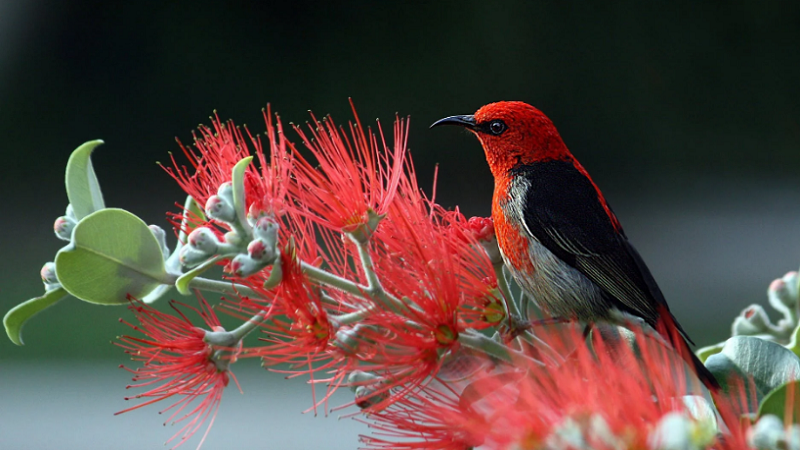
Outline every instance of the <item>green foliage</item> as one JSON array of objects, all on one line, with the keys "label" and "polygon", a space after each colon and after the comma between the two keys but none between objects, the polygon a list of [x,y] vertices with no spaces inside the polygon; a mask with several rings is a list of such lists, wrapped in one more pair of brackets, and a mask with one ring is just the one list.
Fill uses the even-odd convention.
[{"label": "green foliage", "polygon": [[[784,347],[771,341],[749,336],[736,336],[727,340],[719,353],[710,356],[705,363],[707,367],[723,386],[729,386],[733,383],[740,382],[749,391],[751,388],[750,379],[756,391],[747,393],[748,399],[754,394],[759,403],[772,391],[787,382],[796,379],[800,373],[800,358]],[[749,405],[752,411],[756,411],[756,405]]]},{"label": "green foliage", "polygon": [[103,197],[90,158],[92,152],[98,145],[104,144],[102,140],[87,141],[72,152],[67,164],[65,179],[66,189],[68,198],[74,210],[76,218],[80,220],[92,213],[105,208]]},{"label": "green foliage", "polygon": [[[232,170],[233,204],[239,224],[243,227],[247,227],[248,223],[246,213],[244,177],[247,166],[250,164],[253,158],[252,156],[248,156],[237,163]],[[246,230],[248,235],[250,230]]]},{"label": "green foliage", "polygon": [[56,257],[56,272],[61,285],[72,295],[87,302],[108,305],[127,303],[127,294],[140,299],[145,297],[162,284],[172,284],[175,279],[166,272],[161,248],[154,235],[145,223],[135,215],[120,209],[103,209],[83,218],[74,229],[72,244],[59,251]]},{"label": "green foliage", "polygon": [[203,273],[215,266],[219,260],[224,259],[224,255],[218,255],[206,261],[189,271],[183,274],[176,280],[175,285],[176,289],[183,295],[187,295],[191,294],[189,286],[192,280]]},{"label": "green foliage", "polygon": [[725,343],[724,342],[716,344],[709,346],[703,347],[699,349],[695,352],[701,361],[705,363],[709,357],[720,352],[723,348]]},{"label": "green foliage", "polygon": [[765,396],[758,410],[758,414],[759,418],[769,414],[777,416],[783,421],[798,424],[800,423],[800,381],[796,380],[784,384],[775,389]]},{"label": "green foliage", "polygon": [[57,303],[68,296],[66,290],[62,288],[58,288],[47,291],[44,295],[30,299],[16,306],[6,313],[3,320],[4,327],[9,338],[15,345],[23,345],[22,332],[23,327],[28,320],[43,310]]}]

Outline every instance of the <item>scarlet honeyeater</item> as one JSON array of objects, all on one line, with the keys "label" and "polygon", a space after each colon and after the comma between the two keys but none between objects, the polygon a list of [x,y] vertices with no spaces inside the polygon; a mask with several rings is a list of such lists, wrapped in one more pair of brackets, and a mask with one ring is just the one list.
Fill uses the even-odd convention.
[{"label": "scarlet honeyeater", "polygon": [[[464,127],[477,136],[483,147],[495,184],[492,206],[492,216],[501,254],[515,281],[547,311],[557,317],[574,318],[589,324],[599,321],[621,323],[625,315],[640,318],[655,329],[660,321],[668,328],[664,336],[676,348],[687,350],[689,338],[672,314],[660,289],[641,257],[628,240],[620,224],[600,190],[583,167],[567,148],[551,120],[537,109],[523,102],[498,102],[483,106],[473,115],[461,115],[444,118],[431,125],[456,125]],[[681,351],[706,386],[715,391],[719,386],[715,378],[691,351]],[[681,334],[671,333],[669,328],[676,328]]]}]

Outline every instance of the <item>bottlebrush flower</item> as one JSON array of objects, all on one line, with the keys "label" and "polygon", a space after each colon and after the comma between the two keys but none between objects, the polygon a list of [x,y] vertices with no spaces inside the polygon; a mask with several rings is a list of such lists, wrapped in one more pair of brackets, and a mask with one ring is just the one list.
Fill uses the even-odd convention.
[{"label": "bottlebrush flower", "polygon": [[289,149],[291,145],[285,137],[280,120],[276,117],[274,122],[269,106],[263,113],[266,125],[266,136],[269,155],[265,153],[260,135],[253,136],[246,128],[245,133],[231,121],[222,123],[215,113],[211,127],[200,126],[194,136],[194,150],[177,141],[194,170],[192,174],[186,166],[178,164],[173,155],[172,160],[173,167],[165,167],[166,171],[176,180],[183,190],[201,205],[205,205],[210,197],[215,194],[223,183],[230,182],[233,167],[242,159],[251,155],[258,159],[260,171],[251,165],[247,169],[245,177],[245,199],[247,210],[254,216],[263,213],[279,216],[285,211],[285,197],[291,183],[290,174],[292,166],[292,159]]},{"label": "bottlebrush flower", "polygon": [[267,337],[261,338],[268,345],[251,349],[247,352],[248,356],[257,356],[263,358],[264,365],[291,364],[295,367],[306,365],[307,369],[289,371],[295,376],[306,374],[310,375],[314,399],[313,411],[320,404],[326,402],[347,373],[342,369],[329,385],[328,392],[320,402],[316,400],[314,372],[336,369],[341,363],[341,356],[331,342],[335,336],[336,331],[321,300],[319,291],[311,285],[303,273],[292,246],[281,252],[282,281],[276,292],[270,295],[274,300],[270,320],[263,325]]},{"label": "bottlebrush flower", "polygon": [[436,387],[430,386],[409,394],[399,399],[384,410],[370,415],[368,420],[358,419],[368,424],[373,431],[371,435],[361,435],[361,441],[366,445],[366,450],[414,450],[418,449],[437,450],[469,450],[483,444],[484,437],[481,433],[487,428],[482,415],[460,405],[458,395],[448,389],[447,385],[441,385]]},{"label": "bottlebrush flower", "polygon": [[675,431],[671,426],[679,421],[690,448],[745,449],[744,433],[738,428],[730,429],[724,440],[717,440],[713,414],[699,418],[692,416],[683,400],[689,381],[684,378],[685,368],[681,357],[652,337],[638,336],[636,353],[626,342],[595,336],[592,349],[584,345],[583,336],[576,330],[541,337],[565,358],[559,363],[540,364],[522,357],[515,357],[512,364],[487,364],[487,369],[467,383],[444,383],[434,389],[432,385],[420,391],[419,395],[398,400],[385,409],[371,414],[377,433],[365,441],[373,448],[429,448],[468,449],[471,444],[492,450],[509,449],[581,448],[604,450],[627,448],[660,448],[658,438]]},{"label": "bottlebrush flower", "polygon": [[[375,391],[375,398],[387,397],[373,404],[369,410],[379,410],[430,381],[441,369],[444,358],[461,348],[457,337],[470,325],[459,314],[460,307],[469,299],[483,297],[492,289],[486,281],[488,275],[493,276],[491,266],[483,253],[452,235],[444,225],[435,222],[436,215],[442,213],[438,207],[412,196],[398,196],[390,206],[386,217],[370,243],[373,252],[376,272],[386,292],[403,302],[407,306],[401,311],[387,307],[378,308],[364,323],[363,340],[374,343],[375,350],[365,362],[369,368],[383,379],[382,386]],[[474,266],[467,266],[475,255],[483,258],[485,273]]]},{"label": "bottlebrush flower", "polygon": [[174,448],[180,446],[199,430],[210,417],[209,423],[197,448],[201,446],[214,422],[224,389],[232,377],[238,383],[228,367],[235,359],[236,349],[215,348],[204,341],[207,331],[195,326],[174,304],[178,304],[197,313],[211,331],[224,331],[213,311],[203,298],[199,298],[199,309],[176,301],[170,304],[178,316],[162,313],[134,299],[129,307],[136,315],[139,325],[135,325],[120,319],[123,323],[144,334],[144,338],[125,335],[119,338],[122,343],[115,343],[129,353],[133,361],[143,362],[142,368],[132,369],[120,366],[134,374],[133,383],[125,388],[148,388],[150,390],[125,399],[147,399],[142,403],[116,413],[120,414],[167,399],[174,399],[174,403],[159,413],[172,412],[165,422],[186,422],[181,428],[167,443],[181,436]]},{"label": "bottlebrush flower", "polygon": [[[398,189],[398,185],[404,176],[403,167],[405,159],[408,122],[398,118],[395,122],[393,147],[389,148],[384,138],[380,123],[378,123],[378,137],[370,131],[365,131],[353,107],[355,122],[349,124],[349,136],[328,117],[319,122],[313,115],[308,134],[298,127],[294,128],[317,161],[315,165],[295,153],[296,162],[297,190],[294,194],[309,211],[301,211],[323,226],[352,233],[365,226],[374,227],[375,217],[385,214]],[[370,233],[374,230],[362,230]]]}]

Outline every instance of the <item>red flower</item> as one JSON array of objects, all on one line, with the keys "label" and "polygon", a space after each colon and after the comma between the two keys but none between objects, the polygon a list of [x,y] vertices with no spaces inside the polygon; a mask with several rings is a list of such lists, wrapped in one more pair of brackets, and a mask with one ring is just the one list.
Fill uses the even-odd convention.
[{"label": "red flower", "polygon": [[457,337],[473,322],[469,318],[460,316],[460,308],[468,302],[485,297],[491,290],[492,269],[483,252],[451,233],[441,221],[442,210],[437,206],[429,204],[417,191],[416,196],[398,196],[389,208],[387,215],[370,242],[374,257],[376,271],[384,289],[395,298],[402,299],[407,306],[403,311],[381,307],[364,321],[361,336],[364,341],[372,343],[373,348],[364,362],[369,370],[379,375],[383,381],[374,391],[377,401],[371,402],[370,411],[381,409],[431,381],[441,369],[444,359],[461,348]]},{"label": "red flower", "polygon": [[370,131],[365,131],[353,108],[355,123],[349,124],[349,136],[328,117],[319,122],[312,114],[312,122],[309,126],[310,138],[298,127],[294,128],[317,161],[313,164],[296,153],[297,198],[308,210],[300,210],[299,214],[306,214],[322,225],[337,230],[353,232],[370,223],[370,214],[383,215],[397,192],[399,182],[404,176],[403,168],[406,152],[407,121],[396,119],[394,129],[394,146],[390,149],[387,145],[379,122],[378,131],[380,140]]},{"label": "red flower", "polygon": [[[293,369],[285,372],[291,373],[293,377],[305,374],[310,375],[314,400],[313,411],[320,403],[325,403],[339,385],[346,374],[345,370],[336,370],[342,364],[342,356],[331,343],[335,336],[336,330],[328,317],[326,306],[322,303],[319,291],[310,284],[299,265],[293,247],[289,247],[281,253],[281,263],[283,279],[275,294],[271,295],[274,302],[270,320],[263,325],[264,331],[267,335],[262,341],[267,342],[266,346],[251,349],[247,352],[247,356],[257,356],[263,358],[265,365],[274,365],[288,363],[293,365]],[[329,383],[327,394],[320,401],[316,400],[314,372],[332,370],[339,374],[332,380],[324,380]],[[308,369],[295,370],[303,365]]]},{"label": "red flower", "polygon": [[[133,381],[138,383],[125,388],[150,388],[147,391],[125,399],[148,398],[144,402],[114,414],[121,414],[154,403],[175,397],[174,403],[160,412],[172,411],[165,423],[188,421],[167,443],[181,436],[174,448],[184,443],[210,418],[210,422],[198,446],[199,449],[214,422],[224,388],[228,385],[230,378],[236,379],[227,367],[236,357],[222,355],[230,350],[215,348],[205,342],[206,331],[197,327],[171,302],[172,307],[178,315],[174,316],[161,312],[134,300],[129,308],[135,313],[140,325],[136,325],[119,320],[147,337],[122,336],[117,344],[132,356],[132,360],[143,362],[143,367],[135,369],[125,369],[134,374]],[[177,303],[197,313],[212,331],[223,331],[213,311],[201,297],[199,308]]]},{"label": "red flower", "polygon": [[[560,334],[552,334],[543,338],[565,359],[557,364],[542,365],[520,357],[509,365],[500,365],[475,377],[469,385],[449,383],[436,390],[425,389],[418,397],[399,400],[387,408],[372,415],[382,435],[407,440],[415,435],[424,441],[415,447],[405,442],[394,442],[395,448],[466,448],[470,444],[492,449],[570,447],[577,442],[584,442],[585,447],[597,449],[630,448],[649,448],[654,431],[665,417],[672,413],[694,420],[681,399],[687,392],[690,382],[684,378],[685,369],[683,359],[657,339],[641,336],[636,337],[636,353],[626,342],[595,336],[592,350],[585,345],[577,329]],[[745,448],[742,430],[735,427],[723,441],[715,441],[713,430],[693,435],[708,438],[706,442],[694,442],[705,447],[732,449]],[[390,448],[388,441],[370,438],[371,448]],[[448,447],[451,442],[465,447]]]},{"label": "red flower", "polygon": [[202,207],[224,182],[230,182],[233,167],[243,158],[252,155],[258,160],[261,172],[252,165],[248,167],[245,176],[245,201],[249,212],[255,216],[262,213],[278,216],[284,212],[286,194],[291,183],[290,174],[292,167],[292,158],[288,150],[291,146],[284,135],[282,125],[278,118],[274,123],[269,107],[263,112],[267,130],[265,134],[270,155],[266,156],[260,135],[253,136],[245,127],[246,134],[231,121],[223,123],[215,114],[211,127],[200,126],[194,137],[195,150],[178,143],[194,169],[192,174],[185,166],[179,165],[172,156],[173,167],[164,168],[178,183],[185,192],[193,197]]},{"label": "red flower", "polygon": [[407,395],[393,403],[384,410],[370,414],[369,421],[358,419],[369,425],[374,430],[371,436],[362,435],[361,440],[368,450],[412,450],[419,449],[442,450],[468,450],[482,445],[484,438],[481,434],[486,428],[483,417],[470,409],[462,407],[459,403],[459,396],[454,392],[450,391],[447,385],[442,385],[435,388],[429,386]]}]

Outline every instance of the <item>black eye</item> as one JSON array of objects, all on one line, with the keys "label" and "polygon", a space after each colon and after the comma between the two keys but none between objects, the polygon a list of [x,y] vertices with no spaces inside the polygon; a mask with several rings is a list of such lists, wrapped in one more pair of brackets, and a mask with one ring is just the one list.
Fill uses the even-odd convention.
[{"label": "black eye", "polygon": [[501,135],[507,128],[506,124],[501,120],[497,119],[492,121],[488,125],[488,129],[492,135]]}]

